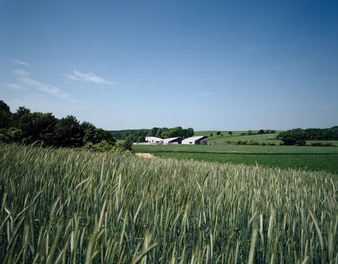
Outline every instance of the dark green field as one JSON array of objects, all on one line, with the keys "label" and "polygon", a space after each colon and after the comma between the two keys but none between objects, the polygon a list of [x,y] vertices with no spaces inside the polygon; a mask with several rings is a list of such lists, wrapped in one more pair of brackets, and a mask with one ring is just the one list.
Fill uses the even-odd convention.
[{"label": "dark green field", "polygon": [[312,171],[327,171],[338,175],[338,147],[284,146],[270,146],[226,145],[211,145],[207,146],[187,145],[133,145],[134,152],[142,152],[151,153],[158,157],[195,160],[237,164],[256,165],[286,169],[296,169]]},{"label": "dark green field", "polygon": [[191,153],[189,153],[159,152],[161,153],[156,153],[156,156],[167,158],[187,159],[216,162],[225,163],[229,162],[234,164],[259,165],[270,167],[275,167],[283,169],[288,169],[288,168],[305,170],[314,171],[325,171],[333,173],[338,174],[338,166],[337,162],[338,158],[338,155],[312,154],[311,155],[307,154],[304,155],[300,154],[296,155],[288,154],[235,154]]}]

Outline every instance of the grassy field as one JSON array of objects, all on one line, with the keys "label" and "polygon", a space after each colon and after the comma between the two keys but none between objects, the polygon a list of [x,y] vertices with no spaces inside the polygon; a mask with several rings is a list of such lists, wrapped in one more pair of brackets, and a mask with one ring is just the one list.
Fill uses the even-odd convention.
[{"label": "grassy field", "polygon": [[[255,141],[261,144],[262,143],[271,143],[280,144],[280,140],[276,139],[277,134],[278,136],[278,131],[275,132],[277,133],[263,134],[256,134],[255,133],[259,132],[254,130],[251,132],[255,134],[252,135],[248,135],[248,131],[232,131],[232,134],[229,134],[229,131],[218,131],[222,133],[219,135],[217,135],[217,131],[196,131],[195,134],[196,136],[200,136],[204,135],[209,137],[208,140],[209,144],[214,145],[222,145],[229,144],[226,142],[231,141],[236,141],[240,140],[251,141]],[[210,135],[212,134],[213,136]]]},{"label": "grassy field", "polygon": [[[226,163],[253,165],[259,164],[268,167],[286,169],[290,168],[311,171],[327,171],[338,175],[338,141],[324,141],[327,143],[331,143],[334,147],[319,147],[309,146],[316,141],[308,141],[306,146],[280,146],[281,141],[275,138],[279,131],[275,133],[265,134],[254,134],[259,131],[252,131],[253,135],[248,135],[248,131],[234,131],[230,134],[226,131],[218,131],[222,133],[218,136],[216,131],[197,131],[194,135],[205,135],[209,136],[208,141],[209,145],[205,146],[185,145],[134,145],[132,149],[136,152],[144,152],[151,153],[158,157],[190,160],[207,161]],[[234,143],[239,141],[256,142],[260,145],[238,145]],[[211,133],[214,136],[210,137]]]},{"label": "grassy field", "polygon": [[334,147],[323,147],[301,146],[263,146],[259,145],[255,146],[247,145],[227,145],[223,146],[217,145],[184,145],[180,144],[164,145],[156,145],[138,144],[134,144],[133,149],[137,152],[178,152],[215,153],[228,153],[251,154],[338,154],[338,148]]},{"label": "grassy field", "polygon": [[286,169],[288,168],[315,171],[319,171],[323,170],[329,172],[334,173],[338,175],[338,147],[322,147],[300,146],[263,146],[259,145],[255,146],[243,145],[224,145],[226,146],[216,145],[201,146],[195,145],[133,145],[134,152],[147,152],[152,153],[156,156],[167,158],[188,159],[226,163],[228,162],[236,164],[256,165],[256,163],[266,166]]},{"label": "grassy field", "polygon": [[333,173],[338,175],[338,155],[290,155],[282,154],[276,155],[254,154],[245,155],[233,154],[214,154],[192,153],[180,153],[167,152],[163,153],[158,153],[154,155],[164,158],[171,158],[187,160],[206,161],[223,163],[244,164],[254,166],[258,164],[262,166],[270,167],[274,168],[287,169],[291,168],[296,169],[311,171],[325,171]]},{"label": "grassy field", "polygon": [[[280,131],[275,131],[275,133],[263,134],[254,134],[258,132],[254,130],[252,131],[253,135],[248,135],[248,131],[233,131],[231,135],[229,135],[228,131],[218,131],[222,134],[217,136],[217,131],[196,131],[195,134],[197,136],[208,136],[208,143],[212,145],[229,145],[229,142],[235,142],[240,140],[243,141],[252,141],[256,142],[260,144],[271,144],[280,145],[282,141],[276,138]],[[338,140],[324,140],[326,141],[319,141],[323,143],[328,143],[338,147]],[[307,140],[307,145],[311,145],[312,143],[319,142],[314,140]],[[212,137],[210,136],[212,133]]]},{"label": "grassy field", "polygon": [[260,167],[167,159],[146,159],[120,153],[94,153],[77,150],[59,150],[8,145],[0,145],[0,263],[7,263],[293,263],[338,263],[338,205],[337,200],[338,178],[328,173],[271,169]]}]

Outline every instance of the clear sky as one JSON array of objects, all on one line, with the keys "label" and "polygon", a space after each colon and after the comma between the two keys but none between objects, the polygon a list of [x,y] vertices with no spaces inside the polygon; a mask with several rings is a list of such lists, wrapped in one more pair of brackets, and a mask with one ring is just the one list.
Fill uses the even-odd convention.
[{"label": "clear sky", "polygon": [[0,99],[5,101],[14,113],[19,106],[25,106],[33,111],[51,112],[58,118],[71,114],[81,121],[88,121],[101,128],[112,130],[122,129],[183,126],[201,130],[229,130],[306,128],[315,127],[324,128],[338,125],[338,1],[332,0],[263,0],[259,1],[223,0],[134,0],[91,0],[33,0],[0,0]]}]

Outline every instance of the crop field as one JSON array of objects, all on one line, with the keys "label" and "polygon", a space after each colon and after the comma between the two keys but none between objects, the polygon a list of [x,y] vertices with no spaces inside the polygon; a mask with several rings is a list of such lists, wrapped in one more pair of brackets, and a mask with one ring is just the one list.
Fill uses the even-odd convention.
[{"label": "crop field", "polygon": [[266,154],[234,154],[190,153],[161,152],[154,155],[164,158],[171,158],[187,160],[206,161],[225,163],[229,162],[235,164],[242,164],[254,166],[258,164],[264,166],[274,168],[286,169],[290,168],[311,171],[325,171],[337,174],[338,176],[338,155],[294,155],[280,154],[276,155]]},{"label": "crop field", "polygon": [[199,145],[133,145],[134,152],[142,152],[151,153],[158,157],[182,159],[189,160],[210,161],[222,163],[227,163],[253,165],[257,164],[273,168],[289,169],[288,168],[312,171],[327,171],[338,175],[338,147],[322,147],[300,146],[268,146],[228,145],[224,146],[216,145],[205,146]]},{"label": "crop field", "polygon": [[[248,135],[248,131],[233,131],[231,135],[228,134],[228,131],[218,131],[222,133],[218,136],[216,131],[196,131],[194,136],[208,136],[208,143],[212,145],[229,145],[229,142],[244,141],[252,141],[256,142],[260,144],[272,144],[279,145],[282,141],[276,138],[280,131],[276,131],[275,133],[263,134],[257,134],[258,131],[251,131],[254,134]],[[326,143],[331,144],[338,147],[338,140],[323,140],[322,143]],[[311,143],[316,143],[319,141],[313,140],[307,140],[307,144],[311,146]]]},{"label": "crop field", "polygon": [[0,263],[338,263],[338,205],[337,200],[338,178],[329,173],[273,169],[269,168],[173,159],[146,159],[123,153],[97,153],[80,150],[66,150],[8,145],[0,145]]},{"label": "crop field", "polygon": [[154,145],[138,144],[134,144],[133,149],[137,152],[149,152],[153,153],[160,152],[174,152],[209,153],[228,153],[251,154],[310,154],[338,154],[338,148],[334,147],[323,147],[301,146],[267,146],[233,145],[228,145],[224,146],[214,145],[184,145],[180,144],[164,145]]},{"label": "crop field", "polygon": [[[258,134],[248,135],[248,131],[233,131],[231,135],[229,135],[227,131],[220,131],[222,135],[217,135],[217,131],[196,131],[195,134],[196,136],[200,136],[204,135],[209,137],[208,142],[213,145],[222,145],[227,144],[228,141],[235,141],[242,140],[251,141],[249,140],[255,141],[261,143],[265,142],[266,143],[271,143],[278,144],[282,141],[276,139],[276,137],[278,133],[262,134]],[[252,131],[253,133],[257,133],[259,131]],[[213,135],[212,137],[209,135]]]}]

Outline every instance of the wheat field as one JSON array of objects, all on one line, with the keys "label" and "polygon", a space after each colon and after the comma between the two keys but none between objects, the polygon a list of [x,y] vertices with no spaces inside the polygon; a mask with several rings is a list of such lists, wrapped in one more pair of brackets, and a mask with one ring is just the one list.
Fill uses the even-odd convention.
[{"label": "wheat field", "polygon": [[24,146],[0,145],[0,263],[338,263],[338,214],[337,175],[291,170],[268,169],[259,167],[157,158],[145,159],[126,153],[95,153],[79,150],[61,150]]}]

